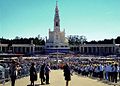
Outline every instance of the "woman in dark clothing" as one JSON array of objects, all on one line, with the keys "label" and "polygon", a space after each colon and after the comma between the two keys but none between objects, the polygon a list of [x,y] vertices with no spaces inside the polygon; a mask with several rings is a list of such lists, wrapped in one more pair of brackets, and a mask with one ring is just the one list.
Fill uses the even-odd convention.
[{"label": "woman in dark clothing", "polygon": [[16,76],[17,67],[16,69],[16,63],[13,59],[11,66],[10,67],[9,73],[10,73],[11,82],[11,86],[15,86],[15,82],[17,74]]},{"label": "woman in dark clothing", "polygon": [[114,68],[113,75],[113,82],[117,83],[118,70],[118,65],[116,63],[113,68]]},{"label": "woman in dark clothing", "polygon": [[36,64],[32,63],[30,70],[30,76],[31,86],[34,86],[34,82],[37,78],[37,74],[36,70],[34,66]]},{"label": "woman in dark clothing", "polygon": [[45,65],[44,63],[41,67],[40,72],[41,83],[43,86],[44,83],[42,82],[45,82]]},{"label": "woman in dark clothing", "polygon": [[66,86],[68,86],[68,82],[72,79],[71,78],[70,68],[67,63],[63,68],[64,68],[64,75],[66,82]]}]

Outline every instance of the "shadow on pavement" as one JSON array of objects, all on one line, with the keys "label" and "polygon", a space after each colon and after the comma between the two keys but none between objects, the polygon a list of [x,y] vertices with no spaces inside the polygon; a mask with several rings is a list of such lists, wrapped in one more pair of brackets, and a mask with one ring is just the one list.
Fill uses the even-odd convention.
[{"label": "shadow on pavement", "polygon": [[[40,86],[42,84],[35,84],[34,86]],[[32,86],[34,85],[26,85],[28,86]]]}]

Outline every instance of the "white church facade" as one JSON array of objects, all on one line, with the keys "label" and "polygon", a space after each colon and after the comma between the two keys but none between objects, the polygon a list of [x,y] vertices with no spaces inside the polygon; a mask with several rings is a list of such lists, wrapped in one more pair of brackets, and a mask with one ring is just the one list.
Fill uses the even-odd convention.
[{"label": "white church facade", "polygon": [[60,22],[59,11],[57,3],[56,4],[55,12],[54,21],[54,29],[52,32],[49,28],[49,38],[46,42],[45,47],[45,52],[48,53],[53,53],[57,52],[62,53],[68,53],[70,48],[69,49],[68,41],[65,36],[65,29],[64,31],[60,31]]}]

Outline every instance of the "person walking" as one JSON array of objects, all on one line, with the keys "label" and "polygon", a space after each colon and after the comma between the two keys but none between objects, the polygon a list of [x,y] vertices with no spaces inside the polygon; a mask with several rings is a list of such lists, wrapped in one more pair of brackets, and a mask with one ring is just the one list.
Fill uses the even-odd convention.
[{"label": "person walking", "polygon": [[11,80],[11,86],[15,86],[15,82],[17,74],[17,69],[15,60],[12,60],[12,63],[10,67],[9,72]]},{"label": "person walking", "polygon": [[70,68],[67,63],[66,64],[65,66],[64,64],[63,70],[64,68],[63,73],[64,71],[64,75],[66,82],[66,86],[68,86],[68,82],[72,79],[71,78]]},{"label": "person walking", "polygon": [[103,78],[103,73],[104,67],[101,63],[99,66],[100,71],[100,75],[99,76],[101,81]]},{"label": "person walking", "polygon": [[40,73],[41,85],[44,85],[45,79],[45,63],[41,66],[40,71]]},{"label": "person walking", "polygon": [[34,81],[38,80],[37,79],[37,73],[35,67],[34,68],[35,64],[33,62],[31,65],[30,72],[30,76],[31,86],[34,86]]},{"label": "person walking", "polygon": [[45,72],[46,80],[46,84],[51,84],[49,82],[49,78],[50,68],[48,63],[45,67]]},{"label": "person walking", "polygon": [[117,83],[117,79],[118,71],[118,65],[116,64],[114,64],[113,69],[113,82]]}]

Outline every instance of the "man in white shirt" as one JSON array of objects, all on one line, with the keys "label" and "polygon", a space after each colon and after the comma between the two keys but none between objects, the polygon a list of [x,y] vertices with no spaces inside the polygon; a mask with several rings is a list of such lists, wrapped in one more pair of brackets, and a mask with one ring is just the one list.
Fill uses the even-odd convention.
[{"label": "man in white shirt", "polygon": [[100,80],[103,79],[103,68],[104,68],[102,64],[99,65],[100,71]]},{"label": "man in white shirt", "polygon": [[108,80],[111,81],[111,74],[112,70],[111,63],[110,63],[106,66],[106,70],[108,73]]}]

